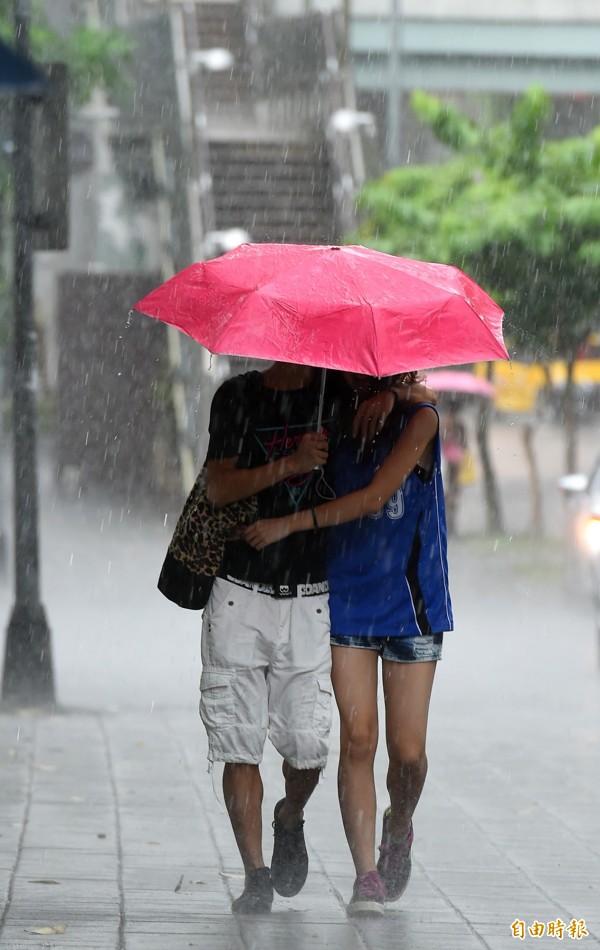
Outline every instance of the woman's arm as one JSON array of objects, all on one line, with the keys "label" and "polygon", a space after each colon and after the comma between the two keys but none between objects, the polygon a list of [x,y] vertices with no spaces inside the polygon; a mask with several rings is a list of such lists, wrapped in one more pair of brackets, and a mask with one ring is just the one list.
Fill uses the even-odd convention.
[{"label": "woman's arm", "polygon": [[416,411],[386,459],[374,475],[372,481],[364,488],[314,508],[278,519],[265,519],[247,527],[243,534],[245,540],[258,550],[295,532],[335,526],[377,512],[400,486],[426,453],[437,432],[438,418],[436,411],[429,406]]}]

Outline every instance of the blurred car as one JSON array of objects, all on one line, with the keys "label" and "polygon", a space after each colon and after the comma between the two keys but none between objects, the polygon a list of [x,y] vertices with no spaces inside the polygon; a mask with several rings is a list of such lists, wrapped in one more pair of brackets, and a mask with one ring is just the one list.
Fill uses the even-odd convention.
[{"label": "blurred car", "polygon": [[567,562],[576,570],[580,569],[584,572],[583,579],[591,593],[596,629],[600,638],[600,457],[598,457],[589,475],[579,474],[569,474],[559,479],[558,486],[566,500],[568,513]]}]

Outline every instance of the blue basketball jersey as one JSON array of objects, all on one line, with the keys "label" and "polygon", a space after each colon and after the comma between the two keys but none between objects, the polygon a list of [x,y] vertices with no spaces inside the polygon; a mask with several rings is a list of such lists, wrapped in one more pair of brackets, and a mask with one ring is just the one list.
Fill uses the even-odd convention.
[{"label": "blue basketball jersey", "polygon": [[[331,529],[328,566],[332,634],[359,636],[414,636],[453,630],[453,618],[448,582],[446,521],[441,469],[439,430],[435,440],[432,472],[427,475],[419,468],[415,469],[379,512]],[[366,487],[414,413],[425,404],[419,404],[406,413],[394,414],[376,443],[372,455],[367,459],[357,458],[356,442],[348,440],[340,445],[336,461],[335,489],[338,497]]]}]

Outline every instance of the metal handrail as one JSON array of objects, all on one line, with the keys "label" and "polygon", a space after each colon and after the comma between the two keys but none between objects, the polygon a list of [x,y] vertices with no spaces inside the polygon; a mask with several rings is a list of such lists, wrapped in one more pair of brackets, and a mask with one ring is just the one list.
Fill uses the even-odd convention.
[{"label": "metal handrail", "polygon": [[358,124],[345,130],[340,129],[336,124],[336,118],[345,115],[361,116],[356,111],[352,80],[341,65],[335,30],[334,14],[323,13],[322,18],[322,28],[326,67],[320,78],[320,91],[322,103],[321,117],[332,175],[332,192],[334,203],[336,240],[351,232],[356,224],[356,196],[365,180],[365,165],[360,128]]}]

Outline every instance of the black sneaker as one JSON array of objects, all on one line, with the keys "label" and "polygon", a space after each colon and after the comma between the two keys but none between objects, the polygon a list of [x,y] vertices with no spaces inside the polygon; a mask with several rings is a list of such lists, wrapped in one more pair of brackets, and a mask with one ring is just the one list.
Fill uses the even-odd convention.
[{"label": "black sneaker", "polygon": [[244,891],[232,904],[232,913],[237,914],[266,914],[270,912],[273,900],[273,886],[270,869],[266,867],[251,870],[246,874]]},{"label": "black sneaker", "polygon": [[303,833],[304,820],[299,821],[292,829],[285,828],[277,816],[279,811],[285,800],[281,800],[275,807],[272,826],[274,831],[274,845],[271,866],[272,882],[275,890],[280,896],[290,897],[298,894],[304,885],[308,874],[308,857]]}]

